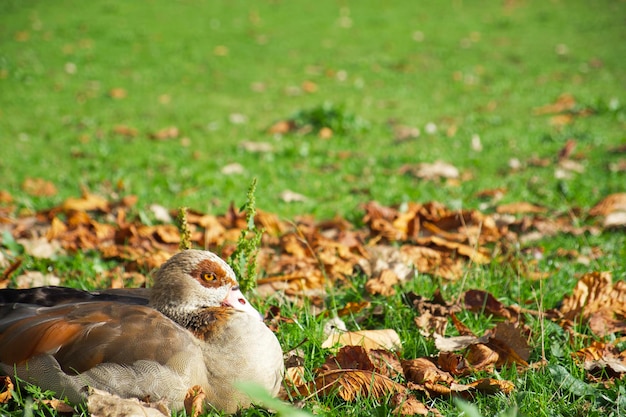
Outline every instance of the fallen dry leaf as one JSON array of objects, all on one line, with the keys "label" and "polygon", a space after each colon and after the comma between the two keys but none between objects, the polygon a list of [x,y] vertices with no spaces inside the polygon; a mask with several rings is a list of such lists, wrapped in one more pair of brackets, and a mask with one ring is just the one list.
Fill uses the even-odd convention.
[{"label": "fallen dry leaf", "polygon": [[337,346],[361,346],[368,350],[375,349],[401,350],[402,346],[399,336],[395,330],[391,329],[385,329],[383,330],[368,330],[349,332],[337,332],[330,335],[322,344],[321,348],[329,348]]},{"label": "fallen dry leaf", "polygon": [[109,91],[109,96],[114,99],[124,99],[127,95],[127,91],[123,88],[121,88],[117,87],[119,88],[114,88]]},{"label": "fallen dry leaf", "polygon": [[426,416],[431,413],[438,415],[439,413],[428,407],[420,401],[415,398],[412,394],[398,393],[391,397],[391,404],[395,407],[391,414],[395,416],[399,415],[406,416],[422,415]]},{"label": "fallen dry leaf", "polygon": [[55,411],[59,415],[63,416],[67,415],[68,416],[72,416],[76,414],[76,412],[73,407],[66,403],[58,399],[54,398],[50,399],[41,400],[41,403],[45,405],[48,408]]},{"label": "fallen dry leaf", "polygon": [[347,369],[338,369],[325,372],[318,376],[311,382],[294,388],[292,395],[308,396],[317,395],[324,396],[337,395],[344,400],[349,402],[357,400],[359,398],[381,398],[393,393],[406,391],[406,387],[388,378],[370,371],[355,370]]},{"label": "fallen dry leaf", "polygon": [[277,122],[268,129],[268,133],[273,134],[286,134],[297,130],[297,126],[294,120],[282,120]]},{"label": "fallen dry leaf", "polygon": [[150,134],[149,137],[152,139],[161,141],[165,140],[174,139],[178,138],[180,134],[179,129],[175,126],[170,126],[162,129],[156,132]]},{"label": "fallen dry leaf", "polygon": [[505,204],[497,206],[496,209],[497,212],[503,214],[517,214],[540,213],[544,213],[547,211],[546,208],[526,202],[515,202],[513,203]]},{"label": "fallen dry leaf", "polygon": [[130,138],[135,138],[138,134],[138,130],[135,128],[124,125],[117,125],[112,128],[113,133],[118,135],[123,136]]},{"label": "fallen dry leaf", "polygon": [[0,190],[0,204],[9,204],[13,202],[13,198],[11,194],[8,191],[4,190]]},{"label": "fallen dry leaf", "polygon": [[622,374],[626,373],[626,351],[620,352],[614,345],[597,341],[593,341],[591,345],[578,351],[572,355],[582,362],[583,366],[590,374],[600,378],[621,378]]},{"label": "fallen dry leaf", "polygon": [[195,385],[187,391],[184,401],[184,407],[187,415],[193,417],[197,417],[203,413],[205,408],[204,403],[206,398],[206,394],[201,386]]},{"label": "fallen dry leaf", "polygon": [[61,284],[61,279],[53,274],[44,274],[38,271],[26,271],[20,275],[15,278],[16,287],[21,289],[35,287],[45,286],[49,285],[54,286]]},{"label": "fallen dry leaf", "polygon": [[38,237],[40,238],[26,239],[18,239],[17,242],[23,246],[26,253],[36,258],[45,259],[51,259],[55,256],[64,253],[58,240],[50,240],[45,237]]},{"label": "fallen dry leaf", "polygon": [[533,110],[534,114],[539,115],[560,113],[566,111],[573,109],[576,105],[576,100],[572,95],[568,93],[564,93],[558,97],[556,101],[553,103],[538,107]]},{"label": "fallen dry leaf", "polygon": [[465,307],[474,312],[486,313],[512,321],[517,321],[519,317],[519,311],[510,307],[506,307],[488,292],[481,290],[467,290],[463,296]]},{"label": "fallen dry leaf", "polygon": [[365,285],[365,290],[370,294],[375,295],[377,294],[385,296],[390,296],[396,293],[394,287],[400,281],[397,275],[393,270],[389,269],[382,271],[380,275],[367,281]]},{"label": "fallen dry leaf", "polygon": [[571,156],[577,145],[577,144],[576,140],[572,139],[568,139],[565,144],[559,151],[557,155],[557,158],[559,161],[566,160]]},{"label": "fallen dry leaf", "polygon": [[133,417],[156,417],[171,416],[170,410],[163,402],[151,403],[142,402],[135,398],[129,399],[123,399],[110,393],[92,388],[89,388],[87,403],[88,410],[91,416],[96,417],[118,417],[122,416]]},{"label": "fallen dry leaf", "polygon": [[515,388],[515,386],[512,382],[504,380],[498,380],[490,378],[483,378],[468,384],[459,384],[455,383],[451,384],[451,391],[454,393],[461,393],[469,391],[480,391],[478,392],[494,395],[500,393],[507,395],[511,393]]},{"label": "fallen dry leaf", "polygon": [[606,229],[611,229],[626,228],[626,211],[620,211],[618,212],[611,213],[606,216],[603,222],[603,227]]},{"label": "fallen dry leaf", "polygon": [[57,190],[55,185],[51,182],[41,178],[26,178],[22,184],[22,190],[28,194],[32,196],[41,197],[49,197],[53,196],[57,194]]},{"label": "fallen dry leaf", "polygon": [[438,368],[437,365],[427,358],[417,358],[410,360],[405,360],[401,362],[405,377],[409,381],[419,384],[431,383],[432,384],[451,384],[454,380],[451,374]]},{"label": "fallen dry leaf", "polygon": [[66,212],[75,211],[94,211],[109,212],[109,204],[108,200],[100,196],[93,194],[88,193],[84,193],[80,198],[69,198],[65,200],[61,206],[62,210]]},{"label": "fallen dry leaf", "polygon": [[588,320],[591,329],[597,336],[605,336],[612,333],[626,331],[626,281],[619,281],[613,284],[611,272],[594,272],[585,274],[577,283],[571,295],[564,298],[558,313],[563,319],[573,322],[581,319]]},{"label": "fallen dry leaf", "polygon": [[14,385],[10,377],[6,376],[2,376],[0,379],[2,386],[0,390],[0,404],[5,404],[9,402],[12,398],[12,393],[14,389]]},{"label": "fallen dry leaf", "polygon": [[589,211],[589,215],[594,216],[608,216],[617,213],[622,213],[626,212],[626,193],[616,193],[608,196],[603,199],[599,202]]},{"label": "fallen dry leaf", "polygon": [[447,179],[456,179],[460,177],[460,173],[457,167],[442,161],[436,161],[432,163],[421,163],[414,166],[405,166],[400,168],[399,172],[402,174],[409,173],[418,178],[432,180],[444,178]]},{"label": "fallen dry leaf", "polygon": [[239,147],[244,150],[248,152],[255,153],[268,153],[273,151],[273,145],[267,142],[261,142],[243,141],[239,143]]},{"label": "fallen dry leaf", "polygon": [[280,196],[281,200],[287,203],[298,202],[303,202],[309,199],[305,196],[296,192],[289,190],[285,190],[280,193]]},{"label": "fallen dry leaf", "polygon": [[489,339],[486,337],[482,337],[480,338],[473,335],[465,335],[448,337],[444,337],[436,333],[434,336],[435,345],[438,350],[444,352],[453,352],[457,351],[462,350],[472,345],[480,343],[487,343]]}]

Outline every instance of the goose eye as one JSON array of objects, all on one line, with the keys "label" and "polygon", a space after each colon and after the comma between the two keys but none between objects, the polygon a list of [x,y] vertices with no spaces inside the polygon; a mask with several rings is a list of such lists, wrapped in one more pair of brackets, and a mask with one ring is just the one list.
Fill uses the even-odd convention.
[{"label": "goose eye", "polygon": [[216,280],[216,275],[213,273],[209,272],[205,272],[203,273],[202,274],[202,278],[204,281],[211,282]]}]

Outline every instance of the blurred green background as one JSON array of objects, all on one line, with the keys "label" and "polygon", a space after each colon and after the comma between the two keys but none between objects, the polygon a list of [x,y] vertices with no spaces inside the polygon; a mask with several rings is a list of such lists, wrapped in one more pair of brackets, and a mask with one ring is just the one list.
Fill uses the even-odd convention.
[{"label": "blurred green background", "polygon": [[[383,4],[376,1],[90,1],[2,1],[0,9],[0,184],[23,208],[41,208],[80,193],[81,186],[105,195],[139,195],[140,208],[155,202],[171,208],[184,204],[202,211],[223,212],[231,201],[241,204],[251,178],[258,177],[258,208],[290,217],[308,212],[322,217],[355,214],[363,201],[378,200],[385,204],[437,200],[455,207],[477,205],[476,191],[505,186],[507,200],[527,200],[557,209],[575,205],[589,206],[607,194],[624,189],[624,173],[607,169],[621,157],[610,149],[625,142],[626,32],[624,1],[497,1],[396,1]],[[323,140],[316,133],[276,135],[267,132],[274,123],[327,104],[348,121],[346,132]],[[574,172],[569,179],[555,178],[554,167],[527,166],[532,158],[553,160],[568,139],[574,139],[585,172]],[[461,179],[454,181],[426,181],[409,174],[414,164],[442,160],[460,169]],[[564,93],[576,99],[570,123],[551,125],[551,115],[535,115],[533,109],[555,102]],[[42,178],[54,184],[59,192],[50,196],[30,195],[22,191],[27,178]],[[285,203],[285,189],[301,194],[306,201]],[[167,140],[150,138],[168,127],[176,128]],[[523,168],[512,173],[508,161],[516,157]],[[252,152],[249,142],[259,143],[270,151]],[[365,121],[368,129],[358,129],[350,120]]]}]

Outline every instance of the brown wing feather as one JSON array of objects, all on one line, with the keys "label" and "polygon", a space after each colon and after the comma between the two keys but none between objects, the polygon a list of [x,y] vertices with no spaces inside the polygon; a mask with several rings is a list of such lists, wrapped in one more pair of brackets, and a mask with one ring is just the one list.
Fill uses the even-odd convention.
[{"label": "brown wing feather", "polygon": [[12,312],[0,319],[0,362],[7,364],[20,364],[37,354],[50,353],[55,357],[65,372],[72,373],[85,371],[103,362],[130,364],[141,359],[165,363],[176,349],[195,342],[191,334],[155,310],[148,307],[110,302],[85,302],[71,305],[65,305],[54,307],[35,307],[31,305],[15,305]]}]

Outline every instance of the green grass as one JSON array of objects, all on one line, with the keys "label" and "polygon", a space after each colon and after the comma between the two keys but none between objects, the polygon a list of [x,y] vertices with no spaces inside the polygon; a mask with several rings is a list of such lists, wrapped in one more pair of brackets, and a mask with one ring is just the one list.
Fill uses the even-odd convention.
[{"label": "green grass", "polygon": [[[106,196],[138,195],[137,213],[146,213],[153,202],[171,208],[186,206],[205,212],[223,213],[232,200],[239,206],[252,179],[257,178],[257,207],[289,219],[308,213],[323,219],[338,214],[358,223],[362,217],[361,204],[374,199],[384,204],[437,200],[451,207],[479,207],[478,191],[502,186],[508,190],[503,201],[528,201],[547,206],[551,212],[590,207],[607,194],[626,191],[626,176],[607,167],[625,157],[610,150],[626,141],[626,3],[620,1],[521,2],[399,1],[387,4],[368,0],[351,3],[294,1],[76,1],[3,0],[0,7],[0,189],[11,193],[19,209],[46,209],[80,193],[81,186]],[[626,278],[626,240],[622,230],[595,236],[558,236],[535,244],[545,250],[539,268],[552,274],[543,284],[527,281],[500,263],[470,270],[464,283],[448,283],[421,276],[405,288],[429,296],[438,285],[449,300],[469,288],[486,289],[507,304],[542,299],[545,307],[554,307],[583,271],[611,270],[615,279]],[[514,381],[518,388],[510,397],[478,397],[474,402],[482,416],[495,415],[515,406],[526,416],[625,415],[623,381],[595,396],[577,395],[546,370],[521,373],[503,369],[502,377]],[[388,312],[383,318],[368,311],[348,321],[350,328],[394,328],[402,335],[405,358],[434,353],[433,345],[416,335],[412,312],[398,295],[390,298],[374,297],[372,303]],[[98,272],[114,266],[93,253],[77,253],[51,261],[25,258],[22,270],[54,270],[68,285],[93,289]],[[320,348],[323,323],[294,306],[280,305],[285,314],[295,314],[300,325],[282,325],[278,335],[285,351],[309,337],[304,346],[308,369],[320,365],[328,353]],[[271,135],[266,130],[278,121],[296,117],[312,121],[315,110],[332,104],[348,128],[326,140],[314,134]],[[555,159],[560,148],[573,137],[585,171],[567,179],[554,178],[554,165],[511,172],[507,162],[514,157],[525,163],[532,157]],[[406,165],[439,160],[447,161],[471,176],[457,184],[420,180],[400,171]],[[535,115],[533,109],[553,102],[564,92],[574,95],[578,109],[591,109],[594,113],[560,128],[549,124],[550,115]],[[580,382],[585,376],[571,358],[566,335],[549,325],[543,339],[550,364],[561,366]],[[348,404],[333,399],[307,402],[307,409],[330,415],[389,415],[387,402]],[[586,266],[555,256],[557,248],[586,250],[599,246],[605,255]],[[44,178],[57,186],[58,194],[47,197],[29,195],[21,189],[26,178]],[[366,298],[361,277],[356,277],[353,287],[336,290],[336,304]],[[419,128],[420,137],[396,142],[391,122]],[[461,415],[460,409],[448,399],[430,401],[445,415]],[[157,142],[149,135],[169,126],[177,126],[180,136]],[[241,147],[243,141],[270,143],[273,151],[254,154]],[[476,332],[490,328],[494,321],[471,315],[464,317]],[[287,203],[279,195],[287,189],[303,194],[307,201]],[[245,172],[226,176],[220,171],[230,163],[242,164]],[[137,129],[137,136],[127,137],[113,133],[118,124]],[[472,150],[471,137],[480,136],[482,151]],[[542,350],[539,336],[532,347],[535,361]],[[124,89],[124,99],[110,97],[113,89]],[[530,320],[535,334],[541,333],[541,322]],[[318,90],[305,92],[304,82],[313,82]],[[438,126],[435,133],[426,133],[429,122]],[[531,257],[520,252],[517,256],[530,263]],[[257,409],[244,415],[265,415]]]}]

